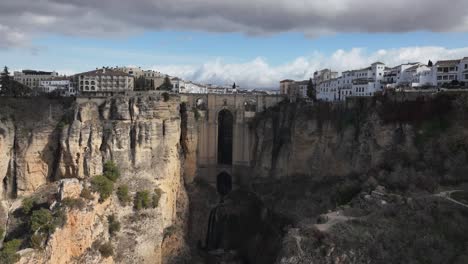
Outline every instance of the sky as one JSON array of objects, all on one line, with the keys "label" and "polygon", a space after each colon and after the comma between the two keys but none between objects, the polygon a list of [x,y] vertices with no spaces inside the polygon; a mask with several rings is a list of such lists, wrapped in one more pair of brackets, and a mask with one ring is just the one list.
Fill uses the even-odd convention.
[{"label": "sky", "polygon": [[227,85],[234,82],[244,88],[277,88],[279,81],[286,78],[300,80],[310,78],[317,69],[328,68],[339,71],[364,67],[376,61],[382,61],[391,67],[406,62],[422,62],[468,57],[468,0],[398,0],[386,1],[364,0],[239,0],[233,1],[209,0],[0,0],[0,65],[7,65],[12,71],[22,69],[55,70],[62,74],[73,74],[105,66],[139,66],[197,82]]}]

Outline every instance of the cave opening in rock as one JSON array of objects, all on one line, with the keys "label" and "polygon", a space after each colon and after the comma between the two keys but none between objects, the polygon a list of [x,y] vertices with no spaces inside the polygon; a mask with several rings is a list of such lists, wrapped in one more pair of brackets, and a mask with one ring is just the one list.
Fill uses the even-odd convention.
[{"label": "cave opening in rock", "polygon": [[232,113],[228,110],[224,109],[224,110],[220,111],[218,117],[218,164],[232,165],[233,140],[233,117]]},{"label": "cave opening in rock", "polygon": [[227,195],[232,189],[232,178],[230,174],[226,172],[222,171],[217,177],[217,190],[220,195],[223,196]]}]

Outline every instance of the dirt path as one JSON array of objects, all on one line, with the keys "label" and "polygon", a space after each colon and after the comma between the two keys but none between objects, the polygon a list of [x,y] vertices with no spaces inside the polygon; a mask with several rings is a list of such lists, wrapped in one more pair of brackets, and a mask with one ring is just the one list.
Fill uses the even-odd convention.
[{"label": "dirt path", "polygon": [[458,192],[465,192],[462,190],[449,190],[451,191],[447,191],[441,192],[439,193],[434,195],[435,197],[439,197],[441,198],[457,204],[466,208],[468,208],[468,205],[460,202],[452,198],[451,199],[451,194]]},{"label": "dirt path", "polygon": [[315,227],[319,230],[323,232],[325,232],[335,225],[340,223],[355,219],[355,217],[348,217],[344,215],[343,211],[337,211],[333,212],[325,214],[328,220],[326,223],[320,224],[315,224]]}]

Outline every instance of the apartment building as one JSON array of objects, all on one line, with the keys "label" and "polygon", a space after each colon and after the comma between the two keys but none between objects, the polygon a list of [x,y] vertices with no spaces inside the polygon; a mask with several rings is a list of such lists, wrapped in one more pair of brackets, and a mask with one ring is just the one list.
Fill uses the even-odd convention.
[{"label": "apartment building", "polygon": [[440,86],[444,84],[451,83],[451,82],[459,79],[459,67],[461,63],[461,60],[441,60],[443,61],[438,61],[434,66],[434,74],[436,83]]},{"label": "apartment building", "polygon": [[14,80],[35,90],[39,89],[40,85],[40,82],[49,79],[56,77],[58,77],[58,73],[54,71],[52,72],[43,71],[29,70],[24,70],[20,72],[16,71],[15,70],[13,77]]},{"label": "apartment building", "polygon": [[44,93],[58,92],[62,96],[75,96],[76,94],[76,90],[72,82],[69,77],[59,77],[51,79],[41,81],[39,86],[38,91]]},{"label": "apartment building", "polygon": [[280,82],[280,94],[285,95],[286,95],[290,94],[290,88],[291,90],[294,83],[294,80],[286,79],[281,81]]},{"label": "apartment building", "polygon": [[123,93],[129,91],[133,91],[134,87],[134,77],[126,73],[113,69],[107,68],[95,69],[97,70],[81,73],[76,75],[78,84],[79,90],[83,95],[104,96],[111,95],[118,93]]}]

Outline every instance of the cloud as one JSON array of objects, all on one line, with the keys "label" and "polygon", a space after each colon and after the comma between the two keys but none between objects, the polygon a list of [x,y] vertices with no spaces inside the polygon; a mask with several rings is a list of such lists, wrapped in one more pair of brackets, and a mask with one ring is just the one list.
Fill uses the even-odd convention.
[{"label": "cloud", "polygon": [[99,37],[119,36],[133,34],[147,30],[190,30],[214,32],[238,32],[250,35],[265,35],[283,32],[301,32],[308,36],[315,36],[339,32],[407,32],[424,30],[439,32],[455,31],[468,32],[468,0],[451,0],[449,6],[456,8],[447,8],[447,2],[438,0],[398,0],[386,1],[364,0],[339,0],[317,1],[291,0],[244,0],[230,1],[208,0],[109,0],[102,1],[90,0],[22,0],[7,1],[2,0],[0,4],[0,33],[7,31],[7,37],[0,38],[0,47],[15,46],[43,33]]},{"label": "cloud", "polygon": [[156,65],[152,67],[155,70],[168,74],[201,83],[224,85],[229,85],[235,82],[244,88],[263,88],[267,89],[278,88],[280,80],[285,79],[306,80],[313,76],[313,72],[320,69],[327,68],[340,72],[369,66],[373,62],[380,61],[389,66],[395,66],[403,63],[412,62],[419,62],[426,63],[430,60],[434,61],[446,59],[455,59],[464,57],[468,55],[468,47],[455,49],[449,49],[442,47],[434,47],[427,46],[423,47],[407,47],[396,49],[384,49],[373,52],[369,52],[364,49],[359,48],[355,48],[348,50],[338,50],[328,56],[318,52],[308,57],[299,57],[290,62],[280,65],[275,66],[271,65],[263,58],[256,58],[251,61],[243,63],[226,63],[221,58],[201,65]]}]

